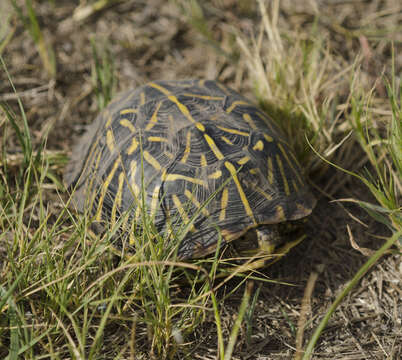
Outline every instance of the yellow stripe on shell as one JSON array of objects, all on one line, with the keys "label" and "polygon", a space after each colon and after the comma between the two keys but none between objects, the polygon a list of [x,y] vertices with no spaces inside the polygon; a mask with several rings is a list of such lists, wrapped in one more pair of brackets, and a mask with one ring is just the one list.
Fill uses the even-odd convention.
[{"label": "yellow stripe on shell", "polygon": [[[201,209],[201,205],[199,201],[196,198],[193,193],[192,193],[187,189],[185,189],[184,193],[187,198],[194,204],[197,209]],[[202,207],[201,212],[204,216],[209,217],[210,215],[206,207]]]},{"label": "yellow stripe on shell", "polygon": [[264,133],[264,137],[267,142],[272,142],[273,140],[273,138],[267,134]]},{"label": "yellow stripe on shell", "polygon": [[130,163],[130,185],[134,194],[135,197],[137,198],[140,192],[140,190],[137,184],[135,177],[137,169],[137,161],[133,160]]},{"label": "yellow stripe on shell", "polygon": [[255,218],[247,198],[237,176],[237,172],[233,164],[227,161],[225,163],[226,168],[228,169],[231,174],[237,188],[239,195],[244,207],[246,213],[252,220],[255,225],[256,223]]},{"label": "yellow stripe on shell", "polygon": [[155,83],[149,83],[149,87],[150,86],[155,88],[167,96],[169,100],[176,104],[176,105],[182,113],[190,122],[194,123],[195,121],[191,115],[190,112],[187,107],[178,100],[176,96],[172,94],[169,90]]},{"label": "yellow stripe on shell", "polygon": [[221,136],[221,139],[225,142],[230,145],[234,145],[233,144],[229,139],[224,136]]},{"label": "yellow stripe on shell", "polygon": [[209,175],[208,176],[209,179],[219,179],[222,175],[222,171],[220,170],[218,170],[213,173]]},{"label": "yellow stripe on shell", "polygon": [[166,181],[173,181],[182,180],[193,183],[198,185],[205,186],[206,186],[206,182],[203,180],[198,178],[194,178],[187,176],[179,174],[168,174],[164,176],[163,175],[163,180]]},{"label": "yellow stripe on shell", "polygon": [[188,93],[183,93],[182,95],[184,96],[198,98],[206,100],[219,101],[221,101],[225,98],[221,97],[211,96],[207,95],[203,95]]},{"label": "yellow stripe on shell", "polygon": [[128,121],[130,120],[124,118],[120,120],[120,125],[127,128],[133,133],[137,132],[136,131],[135,127],[134,126],[131,121]]},{"label": "yellow stripe on shell", "polygon": [[234,134],[248,137],[250,134],[247,132],[242,131],[235,129],[233,129],[225,127],[219,126],[217,124],[217,128],[218,128],[226,132]]},{"label": "yellow stripe on shell", "polygon": [[113,152],[115,147],[115,143],[113,133],[111,129],[108,129],[106,133],[106,143],[108,148],[111,153]]},{"label": "yellow stripe on shell", "polygon": [[148,141],[153,142],[168,142],[168,139],[156,136],[149,136],[147,139]]},{"label": "yellow stripe on shell", "polygon": [[105,128],[111,127],[110,126],[113,120],[112,114],[111,116],[110,113],[108,109],[105,109],[105,112],[107,112],[107,120],[105,124]]},{"label": "yellow stripe on shell", "polygon": [[145,103],[145,94],[146,93],[142,92],[140,94],[140,105],[144,105]]},{"label": "yellow stripe on shell", "polygon": [[115,201],[114,199],[111,215],[111,225],[114,226],[116,221],[116,217],[117,209],[121,207],[122,199],[123,186],[125,178],[125,175],[123,171],[119,173],[118,180],[118,189],[115,196]]},{"label": "yellow stripe on shell", "polygon": [[237,106],[242,105],[248,105],[250,104],[246,102],[241,100],[236,100],[238,101],[234,101],[226,110],[227,113],[231,113]]},{"label": "yellow stripe on shell", "polygon": [[145,128],[145,131],[148,131],[152,129],[156,124],[158,120],[158,117],[157,117],[159,109],[160,109],[162,102],[159,102],[156,107],[150,119]]},{"label": "yellow stripe on shell", "polygon": [[154,189],[152,194],[152,198],[150,208],[150,213],[152,217],[154,216],[157,210],[158,203],[159,197],[160,185],[156,185]]},{"label": "yellow stripe on shell", "polygon": [[264,144],[262,140],[258,140],[256,144],[254,145],[252,149],[255,151],[262,151],[264,148]]},{"label": "yellow stripe on shell", "polygon": [[179,161],[182,163],[186,163],[187,160],[190,153],[191,147],[191,131],[187,131],[186,138],[186,144],[183,156],[181,160]]},{"label": "yellow stripe on shell", "polygon": [[225,220],[226,216],[226,211],[228,203],[228,189],[226,186],[222,191],[221,204],[221,208],[219,216],[219,221],[221,221]]},{"label": "yellow stripe on shell", "polygon": [[202,123],[196,122],[195,125],[197,128],[198,129],[203,132],[205,132],[205,127]]},{"label": "yellow stripe on shell", "polygon": [[255,124],[255,123],[250,115],[251,114],[245,113],[242,116],[244,121],[248,123],[250,127],[254,130],[257,128]]},{"label": "yellow stripe on shell", "polygon": [[154,168],[158,171],[160,171],[161,167],[160,163],[147,151],[143,151],[143,156],[146,161]]},{"label": "yellow stripe on shell", "polygon": [[201,166],[207,166],[207,162],[205,154],[201,154],[200,158],[200,162]]},{"label": "yellow stripe on shell", "polygon": [[[189,219],[186,212],[185,211],[181,202],[180,201],[180,200],[176,194],[172,194],[172,199],[176,208],[178,209],[180,215],[185,223],[185,224],[189,223]],[[194,232],[195,230],[195,228],[193,224],[192,224],[190,228],[190,231]]]},{"label": "yellow stripe on shell", "polygon": [[224,157],[224,156],[219,149],[212,138],[207,134],[204,134],[204,138],[205,138],[209,146],[218,160],[222,160]]},{"label": "yellow stripe on shell", "polygon": [[127,148],[127,151],[126,151],[128,155],[131,155],[137,148],[139,144],[136,138],[134,138],[136,137],[132,138],[132,140],[131,144],[129,148]]},{"label": "yellow stripe on shell", "polygon": [[273,158],[269,157],[267,163],[268,161],[268,173],[267,175],[268,181],[271,185],[273,182],[273,178],[274,174],[273,167],[272,159]]},{"label": "yellow stripe on shell", "polygon": [[250,162],[250,157],[246,156],[243,157],[236,162],[240,165],[243,165],[247,163],[249,160]]},{"label": "yellow stripe on shell", "polygon": [[[278,146],[284,158],[286,159],[287,163],[291,168],[296,176],[298,180],[300,185],[303,185],[303,181],[299,173],[296,169],[293,164],[290,160],[287,153],[281,143],[278,143]],[[297,161],[296,159],[293,160]]]},{"label": "yellow stripe on shell", "polygon": [[284,187],[285,194],[288,196],[290,195],[290,191],[289,186],[287,179],[285,175],[283,164],[280,156],[277,153],[276,158],[276,160],[280,171]]},{"label": "yellow stripe on shell", "polygon": [[111,182],[116,171],[120,164],[120,156],[115,162],[112,169],[105,180],[102,186],[96,214],[96,220],[99,221],[101,220],[101,213],[103,205],[105,195],[106,195],[108,188]]},{"label": "yellow stripe on shell", "polygon": [[127,108],[122,110],[121,109],[120,114],[123,115],[129,114],[136,113],[138,112],[138,108]]}]

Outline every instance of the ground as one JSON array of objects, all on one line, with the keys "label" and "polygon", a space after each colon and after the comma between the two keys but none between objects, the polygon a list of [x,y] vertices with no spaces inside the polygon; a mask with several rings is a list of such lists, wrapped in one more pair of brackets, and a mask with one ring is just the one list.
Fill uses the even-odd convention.
[{"label": "ground", "polygon": [[[21,100],[28,120],[34,150],[46,139],[46,152],[62,159],[53,166],[55,177],[61,179],[66,157],[70,155],[74,142],[99,111],[94,80],[94,55],[91,41],[102,55],[106,48],[114,67],[114,92],[139,86],[151,80],[197,78],[217,79],[237,90],[255,102],[261,102],[247,59],[236,40],[238,36],[249,41],[260,32],[261,16],[257,2],[227,0],[203,1],[114,1],[100,11],[84,12],[89,1],[38,1],[33,5],[43,37],[55,55],[55,66],[45,64],[34,38],[6,0],[0,7],[4,21],[0,27],[0,40],[12,34],[0,51],[17,92],[11,90],[5,70],[0,71],[0,101],[7,103],[18,113],[17,94]],[[391,234],[389,229],[377,222],[355,203],[332,201],[338,199],[356,199],[374,203],[375,199],[360,181],[343,173],[310,154],[308,173],[318,204],[306,227],[308,238],[281,260],[263,271],[269,278],[291,285],[255,281],[253,291],[260,289],[252,319],[251,336],[248,340],[247,326],[241,327],[232,359],[289,359],[295,356],[297,330],[303,311],[307,311],[304,330],[304,345],[335,298],[368,258],[366,249],[377,250]],[[386,98],[386,89],[381,76],[391,76],[393,63],[398,82],[402,68],[402,6],[397,0],[337,1],[284,1],[280,3],[278,26],[286,35],[303,38],[307,47],[319,36],[328,43],[328,51],[335,55],[339,74],[354,63],[360,53],[362,78],[374,87],[379,99]],[[402,357],[402,266],[400,254],[395,248],[378,261],[341,303],[322,334],[314,351],[313,359],[398,359]],[[185,338],[186,345],[176,350],[176,358],[216,359],[218,350],[215,319],[209,311],[201,324]],[[220,302],[223,336],[226,344],[243,296],[243,285],[226,297],[239,283],[233,279],[219,289],[216,295]],[[351,171],[360,172],[373,169],[362,150],[356,144],[334,149],[334,161]],[[17,173],[21,160],[20,146],[10,126],[2,143],[8,160],[8,171]],[[68,196],[50,183],[44,194],[46,206],[55,218]],[[158,358],[157,351],[146,352],[151,347],[139,324],[137,358]],[[105,344],[118,344],[127,328],[122,324],[106,329],[104,336]],[[0,281],[5,287],[9,260],[5,244],[0,246]],[[337,94],[339,107],[347,98],[347,81],[330,88]],[[7,323],[1,322],[0,354],[6,356],[9,342],[5,327]],[[302,303],[306,287],[315,273],[317,277],[314,289],[302,311]],[[339,143],[345,135],[339,132],[331,135],[334,144]],[[0,133],[5,134],[6,120],[4,116],[0,120]],[[27,16],[26,1],[17,1]],[[33,234],[38,225],[33,221],[29,225]],[[69,358],[66,352],[60,352],[57,358]],[[42,354],[48,348],[44,345],[37,350]],[[123,352],[116,358],[130,358]],[[386,107],[383,116],[390,115]]]}]

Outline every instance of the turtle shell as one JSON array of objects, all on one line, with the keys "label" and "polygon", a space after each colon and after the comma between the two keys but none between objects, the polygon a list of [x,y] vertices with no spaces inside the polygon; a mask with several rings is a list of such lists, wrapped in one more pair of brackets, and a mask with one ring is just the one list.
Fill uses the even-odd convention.
[{"label": "turtle shell", "polygon": [[250,229],[265,224],[274,224],[299,219],[309,215],[315,205],[315,200],[306,184],[300,166],[282,133],[267,115],[235,91],[215,81],[203,80],[157,81],[121,94],[101,113],[76,145],[65,174],[65,182],[74,192],[74,197],[79,210],[89,209],[97,221],[105,221],[113,224],[128,210],[130,220],[141,223],[140,209],[144,208],[153,217],[156,227],[161,231],[174,231],[188,224],[189,231],[179,246],[178,255],[184,259],[204,256],[216,250],[220,230],[223,244],[239,238]]}]

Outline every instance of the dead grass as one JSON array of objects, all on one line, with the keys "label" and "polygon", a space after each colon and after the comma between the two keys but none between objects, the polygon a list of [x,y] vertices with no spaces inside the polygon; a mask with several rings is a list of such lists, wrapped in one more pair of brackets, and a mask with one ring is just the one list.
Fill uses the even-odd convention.
[{"label": "dead grass", "polygon": [[[163,323],[158,324],[164,343],[156,344],[151,327],[141,317],[136,285],[122,269],[132,269],[135,265],[118,261],[99,239],[88,243],[83,219],[65,211],[66,195],[61,191],[60,176],[74,140],[95,117],[101,102],[94,77],[94,43],[102,61],[102,54],[112,54],[116,83],[110,92],[135,87],[154,79],[216,78],[255,100],[279,121],[289,135],[320,199],[307,228],[308,238],[285,258],[264,271],[264,275],[293,285],[254,282],[254,303],[238,331],[232,359],[289,359],[305,346],[335,298],[367,260],[364,249],[377,250],[392,231],[357,205],[357,201],[385,206],[360,180],[333,167],[314,154],[306,140],[326,159],[354,173],[374,175],[376,184],[382,173],[395,195],[395,214],[400,216],[401,182],[386,145],[391,138],[388,132],[392,111],[384,78],[395,82],[396,95],[400,90],[402,67],[402,8],[398,0],[344,1],[281,1],[277,18],[271,1],[265,16],[258,2],[226,0],[204,1],[84,1],[81,6],[68,1],[32,2],[34,16],[29,16],[26,0],[18,0],[23,15],[18,16],[2,1],[0,8],[0,50],[17,92],[10,87],[5,70],[0,72],[0,102],[6,101],[16,115],[20,129],[24,129],[17,100],[21,98],[35,156],[29,157],[4,111],[0,113],[1,154],[0,161],[0,358],[23,351],[25,358],[87,358],[149,359],[168,358],[215,359],[219,355],[217,325],[219,317],[221,341],[227,345],[244,297],[240,280],[232,279],[214,293],[217,303],[209,297],[194,306],[172,318],[166,309],[170,330],[163,333]],[[314,350],[313,359],[399,359],[402,355],[402,268],[400,254],[395,248],[373,266],[333,313]],[[168,306],[182,304],[201,288],[176,285],[167,290],[177,302]],[[305,289],[311,277],[316,278],[314,289]],[[353,200],[348,202],[331,201],[345,198]],[[152,270],[161,271],[157,264],[152,264]],[[390,213],[379,212],[388,220]]]}]

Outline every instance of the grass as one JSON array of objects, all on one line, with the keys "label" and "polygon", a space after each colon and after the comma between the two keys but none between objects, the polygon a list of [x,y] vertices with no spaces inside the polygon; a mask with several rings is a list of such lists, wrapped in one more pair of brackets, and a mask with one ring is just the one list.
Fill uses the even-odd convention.
[{"label": "grass", "polygon": [[[11,3],[19,19],[29,33],[33,40],[37,48],[37,50],[42,61],[44,69],[47,73],[49,77],[54,78],[56,75],[56,64],[54,50],[46,39],[41,28],[33,5],[31,0],[25,0],[24,6],[19,6],[15,0],[9,0]],[[26,10],[26,15],[24,10]]]},{"label": "grass", "polygon": [[[277,21],[279,14],[279,1],[274,1],[271,5],[271,17],[262,1],[259,2],[263,26],[261,31],[250,47],[246,45],[244,37],[239,36],[237,40],[246,57],[249,70],[253,80],[256,94],[263,106],[278,122],[291,139],[296,138],[295,133],[304,133],[307,139],[300,137],[294,145],[304,162],[311,167],[317,156],[346,174],[356,177],[364,184],[379,204],[368,203],[358,200],[352,200],[368,212],[371,217],[387,226],[391,231],[391,236],[383,240],[383,244],[356,273],[328,310],[306,346],[303,359],[311,359],[314,347],[332,315],[341,302],[358,284],[360,280],[369,270],[390,248],[402,243],[401,191],[402,187],[402,115],[401,106],[402,86],[397,87],[394,67],[390,80],[386,78],[377,80],[384,82],[387,89],[389,116],[384,129],[378,130],[379,124],[375,114],[376,95],[374,89],[361,89],[359,66],[361,59],[357,58],[352,64],[339,73],[340,69],[336,64],[331,53],[318,33],[313,34],[314,42],[288,38],[285,45],[285,37],[280,35]],[[352,140],[362,148],[374,173],[366,168],[360,175],[343,167],[352,165],[331,163],[337,147],[335,135],[348,136],[348,130],[352,135]],[[338,99],[332,95],[335,87],[347,78],[352,78],[347,102],[341,106],[341,111],[331,113],[331,109],[337,109]],[[341,119],[347,119],[350,128],[340,130],[345,124]],[[316,98],[324,99],[318,104]],[[306,139],[309,147],[303,146]],[[289,120],[284,124],[283,119]]]},{"label": "grass", "polygon": [[402,222],[400,198],[402,171],[402,137],[401,127],[402,123],[401,98],[402,90],[395,87],[395,75],[393,72],[392,85],[386,81],[391,111],[391,117],[387,126],[384,139],[375,128],[372,111],[370,111],[372,98],[372,92],[365,93],[363,98],[352,98],[349,120],[357,140],[365,153],[375,171],[375,175],[367,171],[362,175],[350,172],[334,164],[338,168],[348,174],[357,177],[368,189],[375,198],[379,204],[368,203],[358,200],[348,200],[355,202],[365,210],[371,217],[387,226],[392,235],[385,239],[383,244],[367,261],[358,271],[332,304],[309,341],[303,359],[310,359],[315,345],[320,335],[328,323],[329,319],[344,298],[348,295],[375,263],[393,247],[402,245]]},{"label": "grass", "polygon": [[114,65],[113,61],[113,57],[106,43],[101,51],[98,48],[96,39],[91,40],[92,53],[94,61],[92,69],[92,79],[94,86],[97,99],[98,105],[99,110],[103,110],[111,100],[116,90],[116,81]]},{"label": "grass", "polygon": [[[49,352],[52,357],[63,357],[69,354],[79,359],[96,359],[105,352],[105,345],[111,345],[111,353],[115,350],[113,344],[104,338],[117,321],[123,322],[116,327],[131,325],[134,334],[140,330],[147,333],[150,344],[150,353],[163,358],[172,358],[178,350],[174,338],[188,336],[213,308],[208,308],[209,298],[213,298],[214,314],[219,318],[219,300],[215,297],[212,285],[217,267],[212,265],[209,274],[201,265],[178,262],[174,255],[178,247],[180,234],[173,241],[157,233],[152,218],[143,211],[141,235],[136,236],[135,254],[126,254],[123,248],[117,264],[113,246],[114,236],[125,216],[99,238],[87,232],[90,227],[91,216],[86,213],[82,219],[76,219],[65,204],[55,220],[50,221],[51,214],[45,201],[46,180],[52,179],[47,173],[48,167],[45,151],[34,154],[31,144],[31,137],[24,109],[20,101],[20,116],[12,112],[7,106],[3,105],[3,115],[17,135],[25,156],[21,160],[19,173],[13,178],[5,155],[2,162],[6,185],[15,181],[15,187],[21,195],[15,198],[9,187],[2,188],[2,225],[1,240],[6,244],[8,275],[2,283],[0,302],[4,323],[4,329],[10,329],[8,360],[23,355],[33,357],[39,346],[39,353]],[[250,290],[247,286],[240,314],[226,352],[221,351],[226,360],[230,356],[250,295]],[[126,339],[132,357],[138,356],[135,337]],[[188,290],[178,296],[178,284],[191,284]],[[104,70],[95,58],[96,74],[102,74]],[[39,224],[32,234],[30,230],[34,221]],[[22,309],[24,303],[29,309],[30,316]],[[99,89],[107,89],[102,100],[108,95],[109,85]],[[61,335],[65,340],[65,344],[57,342]],[[127,311],[136,314],[131,318],[126,316]],[[27,315],[32,320],[31,326],[27,322]],[[97,267],[96,276],[92,273]],[[172,247],[165,247],[170,242]],[[23,125],[19,125],[20,117]]]},{"label": "grass", "polygon": [[[135,254],[113,248],[118,222],[101,236],[95,236],[90,230],[91,217],[87,214],[78,215],[72,210],[58,177],[67,159],[48,149],[48,130],[38,142],[24,99],[17,98],[16,107],[2,102],[0,113],[1,142],[0,178],[0,356],[7,359],[28,358],[74,359],[125,358],[192,358],[200,351],[223,360],[239,358],[236,352],[241,347],[252,348],[260,302],[268,301],[260,293],[262,280],[270,281],[257,273],[245,275],[233,273],[229,276],[220,269],[218,253],[208,259],[191,262],[179,262],[174,254],[178,244],[186,229],[166,248],[167,238],[157,232],[151,218],[144,211],[141,218],[143,230],[137,238]],[[376,236],[377,249],[341,288],[326,311],[313,316],[304,316],[296,325],[282,309],[294,341],[300,348],[289,356],[306,359],[313,358],[328,323],[344,299],[354,297],[354,290],[386,253],[400,255],[401,237],[402,121],[401,88],[395,68],[372,83],[368,82],[362,69],[365,58],[360,54],[346,61],[321,32],[319,14],[310,32],[296,36],[280,24],[280,2],[274,1],[266,8],[262,1],[257,2],[261,18],[260,31],[253,36],[234,29],[232,49],[223,48],[211,28],[200,2],[192,1],[189,10],[183,5],[180,11],[189,11],[188,22],[213,50],[232,64],[238,53],[239,67],[244,63],[247,82],[261,106],[273,117],[287,134],[303,165],[311,175],[312,184],[322,196],[338,200],[341,205],[356,204],[388,229],[388,235]],[[114,97],[118,64],[107,46],[101,49],[92,41],[92,97],[100,110]],[[28,30],[40,56],[44,72],[53,77],[56,73],[55,62],[38,20],[39,16],[29,0],[20,5],[13,1],[22,29]],[[338,199],[335,192],[353,177],[361,188],[372,195],[370,200],[353,197]],[[116,1],[95,1],[91,14],[99,14]],[[206,336],[200,327],[213,338],[210,353],[202,348],[199,336]],[[337,169],[337,175],[328,180],[331,186],[323,187],[322,174],[329,168]],[[2,68],[12,92],[19,94],[18,89],[2,61]],[[14,39],[9,38],[1,51],[6,52]],[[379,83],[385,88],[385,96],[378,91]],[[227,308],[236,299],[229,317]],[[86,14],[79,21],[90,19]],[[360,155],[358,165],[354,154]]]}]

